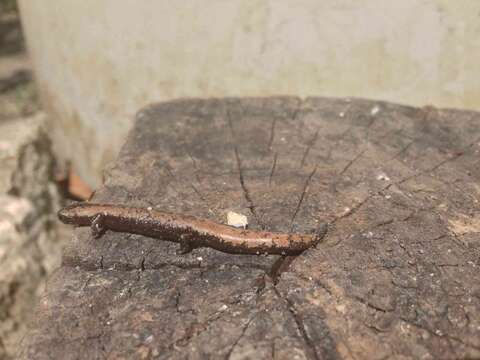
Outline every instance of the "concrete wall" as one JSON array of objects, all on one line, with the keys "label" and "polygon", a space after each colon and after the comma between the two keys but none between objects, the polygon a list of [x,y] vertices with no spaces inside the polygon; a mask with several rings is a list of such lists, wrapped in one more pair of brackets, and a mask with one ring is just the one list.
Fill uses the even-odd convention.
[{"label": "concrete wall", "polygon": [[134,113],[146,103],[181,97],[262,96],[277,94],[368,97],[418,105],[431,104],[442,107],[480,108],[480,0],[408,0],[396,1],[374,0],[208,0],[171,1],[97,0],[57,0],[50,2],[20,0],[20,7],[28,42],[45,106],[54,119],[53,134],[57,152],[64,158],[72,158],[77,171],[93,186],[99,183],[103,166],[114,157],[131,125]]}]

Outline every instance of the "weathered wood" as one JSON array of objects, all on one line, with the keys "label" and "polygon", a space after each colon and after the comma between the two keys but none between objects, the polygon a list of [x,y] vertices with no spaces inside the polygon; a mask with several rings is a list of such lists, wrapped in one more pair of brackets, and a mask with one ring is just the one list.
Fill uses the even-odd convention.
[{"label": "weathered wood", "polygon": [[95,241],[86,229],[77,230],[73,241],[65,254],[62,268],[51,278],[35,324],[21,351],[23,358],[41,359],[148,358],[316,359],[455,358],[480,357],[480,183],[480,115],[472,112],[411,107],[354,99],[324,99],[270,98],[264,99],[185,100],[150,106],[139,113],[137,122],[115,164],[106,172],[105,183],[91,201],[146,206],[225,222],[228,210],[248,215],[251,228],[279,231],[306,231],[325,221],[331,224],[324,242],[296,257],[227,255],[210,249],[198,249],[187,255],[176,255],[176,245],[135,235],[109,233]]}]

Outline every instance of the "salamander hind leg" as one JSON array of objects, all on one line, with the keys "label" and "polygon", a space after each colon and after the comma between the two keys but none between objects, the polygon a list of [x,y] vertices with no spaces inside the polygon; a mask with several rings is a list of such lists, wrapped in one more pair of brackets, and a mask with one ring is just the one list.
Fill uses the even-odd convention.
[{"label": "salamander hind leg", "polygon": [[95,238],[100,238],[105,232],[107,230],[105,226],[105,217],[101,214],[97,214],[91,223],[90,227],[92,236]]}]

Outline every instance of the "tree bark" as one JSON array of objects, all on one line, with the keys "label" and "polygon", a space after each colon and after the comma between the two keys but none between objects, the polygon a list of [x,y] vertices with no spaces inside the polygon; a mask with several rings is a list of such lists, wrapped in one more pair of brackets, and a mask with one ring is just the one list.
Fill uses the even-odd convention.
[{"label": "tree bark", "polygon": [[22,347],[22,357],[35,359],[154,358],[203,359],[211,358],[248,359],[442,359],[480,357],[480,115],[474,112],[410,107],[368,100],[282,97],[274,98],[183,100],[149,106],[138,113],[137,120],[115,164],[106,171],[104,186],[97,190],[92,202],[151,207],[164,211],[182,213],[225,223],[228,210],[248,216],[249,228],[285,232],[308,232],[327,222],[329,230],[320,244],[295,257],[231,255],[203,248],[178,256],[176,244],[137,235],[108,232],[100,239],[92,238],[88,229],[78,229],[64,256],[62,268],[50,279],[33,328]]}]

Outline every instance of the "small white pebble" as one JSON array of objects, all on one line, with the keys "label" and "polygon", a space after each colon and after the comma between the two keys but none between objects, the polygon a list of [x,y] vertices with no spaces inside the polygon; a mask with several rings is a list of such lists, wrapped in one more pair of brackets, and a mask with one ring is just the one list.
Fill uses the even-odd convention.
[{"label": "small white pebble", "polygon": [[345,113],[344,112],[340,112],[339,114],[340,115],[338,116],[343,118],[345,115]]},{"label": "small white pebble", "polygon": [[227,214],[227,224],[234,227],[239,228],[243,228],[243,229],[247,228],[248,224],[248,219],[245,215],[231,211],[230,210]]},{"label": "small white pebble", "polygon": [[390,180],[390,179],[385,173],[381,173],[377,175],[377,180],[391,181]]},{"label": "small white pebble", "polygon": [[372,108],[370,114],[373,116],[377,114],[380,110],[379,106],[376,106]]},{"label": "small white pebble", "polygon": [[219,309],[219,311],[223,311],[227,310],[228,306],[225,304],[223,304]]},{"label": "small white pebble", "polygon": [[432,277],[434,276],[434,273],[432,273],[428,274]]},{"label": "small white pebble", "polygon": [[204,258],[200,257],[195,258],[198,260],[196,261],[200,261],[200,262],[204,260],[202,259]]},{"label": "small white pebble", "polygon": [[391,195],[385,195],[385,197],[387,200],[391,198]]},{"label": "small white pebble", "polygon": [[147,208],[148,211],[152,211],[154,209],[150,206],[148,207]]},{"label": "small white pebble", "polygon": [[145,340],[145,343],[151,343],[153,341],[154,337],[153,335],[149,335]]},{"label": "small white pebble", "polygon": [[110,325],[111,324],[109,320],[108,322],[107,320],[106,325]]},{"label": "small white pebble", "polygon": [[286,140],[286,138],[285,137],[281,137],[280,141],[281,140],[283,142],[287,141]]}]

